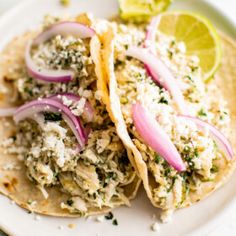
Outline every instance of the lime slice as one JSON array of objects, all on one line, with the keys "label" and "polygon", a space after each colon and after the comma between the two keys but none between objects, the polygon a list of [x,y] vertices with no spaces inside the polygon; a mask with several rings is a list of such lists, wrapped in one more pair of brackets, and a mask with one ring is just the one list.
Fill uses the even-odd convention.
[{"label": "lime slice", "polygon": [[147,21],[150,17],[155,15],[161,12],[166,10],[172,1],[173,0],[119,0],[120,8],[120,17],[124,20],[143,21]]},{"label": "lime slice", "polygon": [[193,13],[185,12],[166,12],[161,15],[161,19],[158,28],[160,31],[168,35],[175,36],[177,41],[182,41],[186,44],[187,54],[190,55],[195,55],[199,57],[204,79],[204,81],[207,81],[212,78],[212,77],[218,68],[221,62],[222,53],[221,48],[221,42],[216,30],[212,24],[208,20],[201,16]]}]

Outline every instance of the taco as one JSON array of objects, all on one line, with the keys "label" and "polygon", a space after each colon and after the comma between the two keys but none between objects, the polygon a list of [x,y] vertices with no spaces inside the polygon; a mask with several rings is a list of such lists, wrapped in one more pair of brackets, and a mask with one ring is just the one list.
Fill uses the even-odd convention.
[{"label": "taco", "polygon": [[1,55],[0,69],[1,79],[1,122],[0,129],[1,135],[0,150],[1,154],[0,163],[0,192],[14,201],[22,207],[31,211],[48,215],[74,217],[106,212],[120,205],[129,205],[130,199],[134,198],[140,184],[140,180],[129,160],[134,161],[131,153],[127,154],[126,150],[116,133],[115,127],[108,114],[109,105],[102,93],[103,83],[100,56],[99,22],[83,14],[74,19],[60,19],[47,16],[42,27],[36,32],[29,32],[14,39],[4,50]]},{"label": "taco", "polygon": [[236,147],[236,141],[234,131],[236,121],[235,98],[234,93],[236,85],[235,81],[236,75],[233,65],[235,64],[236,48],[235,43],[222,34],[220,35],[224,53],[222,64],[214,78],[208,83],[203,82],[201,69],[199,65],[199,58],[195,55],[187,55],[184,42],[178,42],[174,37],[166,35],[156,30],[155,43],[150,46],[145,40],[146,26],[129,24],[125,25],[114,22],[106,33],[106,40],[103,46],[103,58],[106,68],[106,79],[109,90],[111,109],[118,134],[126,146],[134,155],[137,168],[147,194],[153,205],[163,210],[163,220],[175,209],[186,207],[204,198],[221,186],[230,176],[235,168],[235,160],[232,147]]}]

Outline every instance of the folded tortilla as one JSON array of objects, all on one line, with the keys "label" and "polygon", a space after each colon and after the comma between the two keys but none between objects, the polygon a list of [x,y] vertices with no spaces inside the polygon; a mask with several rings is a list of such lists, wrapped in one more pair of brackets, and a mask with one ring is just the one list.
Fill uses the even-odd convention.
[{"label": "folded tortilla", "polygon": [[[171,209],[167,206],[160,205],[158,201],[153,196],[152,192],[157,186],[155,179],[149,172],[147,164],[147,158],[139,151],[138,147],[135,143],[133,134],[128,128],[125,122],[125,119],[122,113],[120,98],[118,92],[118,80],[115,74],[115,38],[118,36],[115,28],[111,26],[104,37],[106,38],[103,47],[103,59],[106,69],[106,81],[109,88],[109,94],[104,95],[110,97],[111,110],[114,122],[115,122],[118,134],[127,148],[134,154],[135,160],[135,165],[141,178],[147,195],[154,206],[167,210]],[[236,127],[236,98],[235,94],[236,86],[236,72],[235,68],[236,58],[236,46],[235,42],[224,34],[220,33],[221,40],[223,47],[223,56],[222,63],[213,80],[209,82],[217,85],[219,89],[218,89],[217,93],[211,94],[209,92],[208,96],[213,96],[222,97],[227,101],[230,112],[230,118],[231,118],[229,139],[234,150],[236,150],[236,134],[234,131]],[[235,169],[236,163],[235,158],[230,161],[222,161],[221,167],[214,180],[203,183],[200,187],[198,193],[190,191],[186,199],[182,202],[181,206],[176,206],[176,208],[180,208],[189,206],[195,203],[206,197],[220,187],[228,180]]]},{"label": "folded tortilla", "polygon": [[[30,211],[47,215],[66,217],[78,217],[82,215],[77,212],[71,212],[67,209],[61,209],[61,203],[65,202],[72,196],[68,193],[62,192],[59,186],[47,187],[45,189],[48,194],[47,200],[32,181],[30,181],[26,174],[27,169],[23,161],[18,159],[16,155],[5,154],[6,152],[2,146],[0,149],[0,192],[10,198],[20,206]],[[15,38],[4,50],[1,55],[0,68],[0,72],[1,84],[8,87],[9,91],[8,95],[4,94],[0,94],[1,100],[1,107],[6,107],[18,105],[12,102],[17,94],[12,84],[11,79],[16,79],[13,74],[7,78],[3,75],[9,74],[8,67],[13,64],[24,65],[24,52],[26,43],[31,39],[35,37],[35,33],[27,33],[22,36]],[[101,43],[99,38],[96,35],[91,41],[91,52],[95,65],[95,71],[98,77],[97,84],[98,90],[105,90],[104,86],[103,71],[101,67],[100,48]],[[1,136],[0,138],[0,142],[16,133],[16,127],[11,118],[1,118],[0,129]],[[133,169],[134,178],[129,184],[121,187],[123,189],[123,193],[127,199],[132,199],[135,197],[141,181]],[[130,203],[122,200],[110,202],[111,207],[91,207],[87,210],[86,215],[98,214],[110,211],[113,208],[122,205],[126,205]],[[85,13],[77,17],[77,21],[90,26],[92,23],[91,19]],[[110,105],[106,102],[106,98],[104,98],[104,103],[107,107],[108,112],[110,109]],[[29,203],[29,200],[38,203],[33,205]],[[133,160],[132,154],[129,152],[131,160]]]}]

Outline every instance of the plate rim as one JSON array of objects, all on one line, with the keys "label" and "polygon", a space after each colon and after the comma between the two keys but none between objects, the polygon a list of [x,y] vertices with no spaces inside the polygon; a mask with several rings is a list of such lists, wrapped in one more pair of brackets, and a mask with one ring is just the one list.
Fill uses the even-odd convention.
[{"label": "plate rim", "polygon": [[[3,13],[0,17],[0,25],[7,24],[8,19],[12,18],[17,12],[22,11],[26,8],[27,5],[31,4],[36,1],[34,0],[22,0],[17,3],[10,9],[9,9]],[[203,4],[207,5],[214,11],[222,17],[223,17],[225,21],[232,29],[232,31],[236,33],[236,18],[235,16],[235,20],[231,19],[228,15],[227,16],[223,10],[212,2],[207,0],[200,0]],[[219,211],[215,216],[213,221],[216,222],[229,210],[230,206],[236,203],[236,196],[228,203],[226,203],[222,211]],[[10,236],[11,235],[17,235],[15,230],[12,230],[12,228],[4,223],[0,221],[0,230],[1,230],[6,234]],[[198,229],[194,229],[191,233],[191,235],[199,235],[200,231],[204,229],[209,228],[209,223],[207,223]],[[236,36],[234,36],[226,34],[229,38],[235,42],[236,42]],[[210,232],[206,231],[205,232],[206,234]],[[184,0],[180,0],[178,1],[182,1]],[[1,236],[1,231],[0,234]]]}]

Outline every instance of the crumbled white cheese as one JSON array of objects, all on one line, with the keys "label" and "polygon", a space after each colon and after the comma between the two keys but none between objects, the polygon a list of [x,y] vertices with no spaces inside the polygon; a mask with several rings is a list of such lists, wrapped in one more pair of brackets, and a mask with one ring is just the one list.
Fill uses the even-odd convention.
[{"label": "crumbled white cheese", "polygon": [[178,50],[182,53],[185,53],[186,51],[186,47],[184,42],[179,42],[177,45]]},{"label": "crumbled white cheese", "polygon": [[38,215],[35,215],[34,218],[37,222],[38,221],[42,218]]},{"label": "crumbled white cheese", "polygon": [[102,91],[98,90],[97,90],[94,95],[96,100],[99,100],[100,101],[102,97]]},{"label": "crumbled white cheese", "polygon": [[15,205],[15,201],[12,200],[10,201],[11,205]]},{"label": "crumbled white cheese", "polygon": [[63,230],[64,228],[64,226],[60,225],[58,227],[59,230]]},{"label": "crumbled white cheese", "polygon": [[167,223],[171,221],[174,210],[170,209],[171,210],[163,210],[161,213],[161,214],[160,218],[163,223]]},{"label": "crumbled white cheese", "polygon": [[160,231],[160,227],[158,223],[156,222],[152,224],[151,227],[152,231],[156,232]]},{"label": "crumbled white cheese", "polygon": [[99,222],[104,222],[105,219],[104,216],[98,216],[97,218],[96,216],[96,221]]},{"label": "crumbled white cheese", "polygon": [[72,109],[72,113],[77,116],[81,116],[84,112],[84,108],[85,106],[86,100],[85,98],[81,98],[76,104],[76,107]]},{"label": "crumbled white cheese", "polygon": [[68,107],[72,105],[73,103],[74,102],[66,97],[68,96],[62,96],[58,97],[61,98],[64,105],[68,106]]}]

